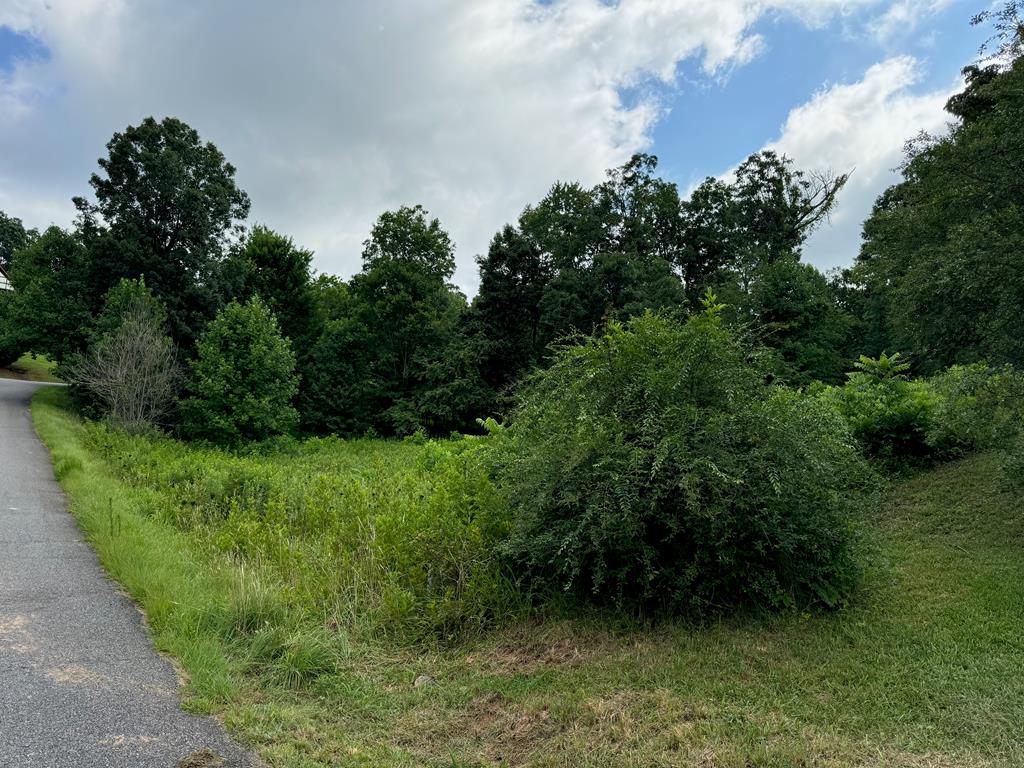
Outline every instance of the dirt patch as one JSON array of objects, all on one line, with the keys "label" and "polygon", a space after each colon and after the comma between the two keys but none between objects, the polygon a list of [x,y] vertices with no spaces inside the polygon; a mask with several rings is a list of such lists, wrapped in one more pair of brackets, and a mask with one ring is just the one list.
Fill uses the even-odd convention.
[{"label": "dirt patch", "polygon": [[512,706],[499,694],[495,693],[479,697],[473,701],[467,713],[456,727],[462,727],[472,736],[473,740],[481,743],[481,756],[488,761],[505,766],[521,766],[529,763],[531,757],[541,750],[549,748],[548,741],[557,734],[559,727],[546,707],[528,710]]},{"label": "dirt patch", "polygon": [[557,668],[570,668],[592,660],[598,656],[611,653],[622,646],[606,636],[575,632],[570,624],[557,626],[555,631],[539,632],[540,627],[525,627],[505,637],[500,644],[492,648],[480,650],[466,657],[466,664],[485,673],[506,675],[517,674],[531,674],[544,669]]},{"label": "dirt patch", "polygon": [[100,682],[103,678],[103,676],[85,667],[78,665],[69,665],[62,667],[49,669],[45,671],[46,676],[53,681],[63,685],[79,685],[94,684]]},{"label": "dirt patch", "polygon": [[8,617],[0,617],[0,643],[4,644],[8,649],[16,653],[25,654],[34,652],[38,647],[33,636],[27,628],[28,622],[26,618],[19,615]]},{"label": "dirt patch", "polygon": [[179,760],[176,768],[219,768],[224,765],[224,760],[212,750],[205,748]]},{"label": "dirt patch", "polygon": [[913,754],[887,750],[862,763],[867,768],[989,768],[994,763],[977,756],[961,756],[957,757],[936,753]]},{"label": "dirt patch", "polygon": [[508,768],[530,765],[538,754],[557,751],[553,745],[563,727],[546,707],[530,708],[512,702],[498,692],[479,695],[462,711],[446,712],[425,708],[412,712],[394,732],[400,734],[396,746],[441,760],[450,759],[452,754],[458,754],[473,764],[499,765]]}]

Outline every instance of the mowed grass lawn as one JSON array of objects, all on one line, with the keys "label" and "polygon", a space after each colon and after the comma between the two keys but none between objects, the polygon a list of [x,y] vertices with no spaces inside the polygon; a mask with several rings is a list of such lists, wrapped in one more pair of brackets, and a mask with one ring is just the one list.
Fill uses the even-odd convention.
[{"label": "mowed grass lawn", "polygon": [[6,367],[0,367],[0,378],[9,378],[41,382],[57,382],[61,381],[54,375],[55,364],[47,359],[39,356],[35,357],[29,354],[25,354],[12,364]]},{"label": "mowed grass lawn", "polygon": [[[291,669],[321,665],[318,674],[300,685],[253,663],[254,645],[237,644],[219,628],[216,609],[238,584],[272,571],[257,559],[243,561],[218,554],[199,530],[182,530],[152,514],[161,492],[128,485],[86,441],[83,425],[64,409],[63,392],[39,392],[32,411],[76,515],[106,567],[146,610],[157,646],[175,656],[187,672],[186,707],[221,715],[232,733],[274,766],[778,766],[1024,766],[1024,511],[1020,500],[1001,491],[997,458],[981,454],[896,483],[866,529],[864,586],[853,605],[837,613],[736,620],[706,625],[613,626],[601,616],[526,618],[451,646],[362,639],[327,625],[321,645],[291,644]],[[417,446],[383,442],[374,447],[386,467],[391,451],[417,451]],[[258,604],[261,593],[252,590],[247,599]]]}]

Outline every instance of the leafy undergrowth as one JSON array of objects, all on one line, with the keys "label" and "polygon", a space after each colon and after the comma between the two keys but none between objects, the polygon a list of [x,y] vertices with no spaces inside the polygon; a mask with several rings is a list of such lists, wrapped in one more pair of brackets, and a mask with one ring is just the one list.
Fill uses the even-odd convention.
[{"label": "leafy undergrowth", "polygon": [[[82,424],[62,410],[60,391],[39,393],[32,410],[75,513],[106,567],[146,609],[157,646],[178,658],[190,677],[185,700],[190,709],[220,713],[231,731],[275,766],[744,766],[1024,766],[1024,677],[1024,519],[1020,501],[1001,490],[998,457],[975,456],[908,479],[896,487],[872,526],[867,581],[854,605],[839,613],[707,625],[609,628],[599,618],[518,620],[450,646],[423,646],[358,631],[361,625],[304,609],[305,602],[286,599],[294,590],[273,563],[239,558],[215,546],[199,526],[183,528],[163,518],[167,492],[125,482],[92,447]],[[369,465],[403,463],[424,446],[382,443],[359,448],[380,455]],[[272,458],[285,469],[294,456]]]},{"label": "leafy undergrowth", "polygon": [[34,357],[28,353],[21,356],[18,360],[6,367],[0,367],[0,378],[10,378],[31,381],[55,383],[62,381],[54,374],[55,364],[43,357]]}]

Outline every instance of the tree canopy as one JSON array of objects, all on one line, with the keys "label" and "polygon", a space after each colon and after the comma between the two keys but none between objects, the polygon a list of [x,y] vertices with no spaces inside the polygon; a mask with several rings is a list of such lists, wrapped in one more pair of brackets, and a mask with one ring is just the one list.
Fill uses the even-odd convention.
[{"label": "tree canopy", "polygon": [[1005,64],[971,65],[964,70],[966,87],[947,102],[946,109],[956,120],[947,136],[922,135],[909,144],[900,182],[882,193],[864,227],[864,242],[852,276],[870,298],[872,334],[887,348],[911,351],[915,365],[927,372],[955,363],[986,362],[1021,364],[1024,360],[1024,317],[1019,310],[1024,302],[1024,277],[1019,256],[1024,252],[1024,58],[1019,57]]},{"label": "tree canopy", "polygon": [[89,247],[88,274],[93,298],[101,296],[120,279],[144,277],[156,296],[166,305],[173,338],[188,348],[204,324],[215,315],[219,303],[213,286],[227,239],[249,212],[249,197],[234,184],[235,169],[214,144],[202,141],[197,131],[176,118],[148,119],[115,134],[107,145],[107,156],[99,160],[100,171],[89,178],[95,199],[74,198],[79,214],[79,226]]}]

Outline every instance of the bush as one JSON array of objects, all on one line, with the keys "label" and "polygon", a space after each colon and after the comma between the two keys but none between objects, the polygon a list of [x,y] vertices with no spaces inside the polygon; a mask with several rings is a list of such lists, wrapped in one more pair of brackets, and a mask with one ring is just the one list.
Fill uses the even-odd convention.
[{"label": "bush", "polygon": [[190,437],[227,445],[238,445],[248,441],[260,441],[294,429],[299,418],[291,402],[298,389],[298,378],[295,372],[295,357],[288,341],[281,336],[275,318],[257,296],[244,305],[233,302],[223,309],[209,325],[198,343],[196,360],[192,361],[192,379],[189,383],[190,396],[182,402],[183,430]]},{"label": "bush", "polygon": [[855,365],[857,370],[847,374],[848,380],[842,387],[829,387],[822,390],[820,396],[835,407],[847,421],[854,435],[868,456],[895,464],[929,458],[933,452],[928,438],[940,400],[926,383],[908,380],[906,373],[909,367],[897,352],[890,357],[883,353],[878,359],[863,357]]},{"label": "bush", "polygon": [[1010,491],[1024,496],[1024,434],[1017,438],[1014,444],[1005,455],[1002,467],[1005,484]]},{"label": "bush", "polygon": [[928,384],[938,397],[927,435],[927,443],[938,453],[944,455],[962,455],[971,451],[1010,447],[1019,433],[1024,415],[1024,375],[1009,366],[995,369],[980,363],[966,366],[955,365],[928,380]]},{"label": "bush", "polygon": [[526,381],[508,426],[495,446],[494,472],[511,508],[514,524],[503,548],[528,583],[539,590],[566,590],[583,599],[649,612],[716,611],[739,604],[761,607],[841,603],[854,585],[853,527],[872,477],[840,417],[822,402],[765,383],[764,366],[720,323],[718,308],[712,307],[683,324],[650,313],[622,325],[611,323],[603,335],[556,351],[551,367]]}]

